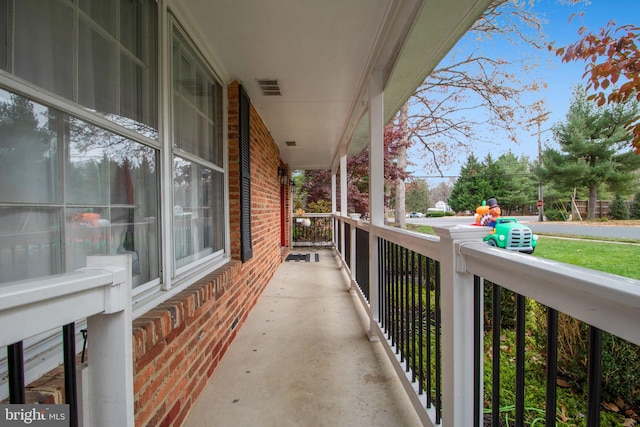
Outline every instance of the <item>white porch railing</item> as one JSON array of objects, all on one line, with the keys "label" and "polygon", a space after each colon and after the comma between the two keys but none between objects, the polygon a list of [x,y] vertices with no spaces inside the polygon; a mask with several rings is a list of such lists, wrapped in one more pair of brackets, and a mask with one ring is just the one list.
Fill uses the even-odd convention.
[{"label": "white porch railing", "polygon": [[131,329],[131,255],[113,256],[92,256],[87,258],[87,266],[72,273],[7,283],[0,286],[0,322],[3,326],[0,336],[0,346],[11,346],[28,338],[86,318],[90,350],[90,360],[83,375],[83,381],[78,398],[82,408],[79,417],[81,425],[104,427],[134,425],[132,340]]},{"label": "white porch railing", "polygon": [[[437,236],[428,236],[388,227],[372,227],[369,223],[344,217],[334,217],[335,245],[365,308],[371,317],[371,336],[380,338],[425,426],[439,425],[464,427],[483,425],[483,381],[482,368],[483,304],[480,283],[484,279],[516,293],[519,298],[529,298],[548,307],[548,312],[560,311],[589,325],[597,338],[600,329],[640,346],[640,281],[490,247],[481,240],[490,231],[486,227],[458,226],[435,228]],[[589,419],[599,419],[600,401],[600,378],[596,375],[589,387]],[[427,295],[433,290],[436,300],[433,311],[422,304],[425,290]],[[546,396],[550,407],[555,408],[555,375]],[[369,273],[366,283],[360,284],[362,276],[360,263],[367,263]],[[434,346],[425,360],[417,348],[423,345]],[[499,340],[493,342],[494,358],[500,359]],[[556,410],[548,410],[547,421],[555,424]],[[357,239],[358,231],[370,235],[369,240]],[[524,343],[519,350],[524,373]],[[524,387],[522,381],[516,388],[521,387],[520,397],[524,402]],[[554,335],[547,335],[548,343],[555,340]],[[500,388],[498,378],[494,390]],[[556,362],[548,360],[548,367]],[[524,340],[524,327],[520,331]]]}]

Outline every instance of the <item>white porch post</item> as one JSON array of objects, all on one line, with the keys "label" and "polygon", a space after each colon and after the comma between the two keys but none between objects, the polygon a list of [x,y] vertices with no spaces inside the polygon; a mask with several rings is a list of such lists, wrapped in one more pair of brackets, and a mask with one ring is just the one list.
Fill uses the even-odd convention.
[{"label": "white porch post", "polygon": [[88,371],[89,379],[89,401],[91,425],[100,426],[117,426],[134,427],[133,384],[132,321],[131,300],[131,255],[121,255],[119,256],[92,256],[87,258],[87,269],[104,269],[114,266],[127,268],[120,283],[114,283],[106,292],[107,299],[105,312],[87,318],[87,327],[90,344],[90,358]]},{"label": "white porch post", "polygon": [[[371,331],[373,331],[376,323],[379,319],[378,303],[379,299],[378,288],[379,282],[378,239],[375,231],[377,227],[384,226],[384,117],[383,90],[383,70],[377,69],[372,72],[369,85],[369,121],[370,125],[369,156],[369,210],[371,226],[369,236],[369,273],[371,324]],[[370,337],[375,335],[370,331]]]},{"label": "white porch post", "polygon": [[[331,200],[332,214],[336,216],[337,210],[337,181],[336,172],[332,171],[331,178]],[[333,240],[336,245],[340,245],[336,237],[338,231],[335,226],[336,224],[336,220],[335,217],[332,221],[332,232]]]},{"label": "white porch post", "polygon": [[462,243],[470,241],[479,242],[487,233],[487,229],[483,227],[461,226],[434,227],[436,234],[440,237],[441,257],[441,301],[442,353],[442,393],[443,405],[442,424],[455,427],[473,426],[474,394],[474,293],[473,275],[466,273],[465,259],[459,252],[459,248]]},{"label": "white porch post", "polygon": [[332,172],[331,177],[331,201],[332,213],[336,215],[337,209],[336,201],[337,193],[337,180],[336,173]]},{"label": "white porch post", "polygon": [[[347,155],[346,151],[341,154],[340,161],[340,213],[342,217],[346,217],[348,213],[347,202]],[[345,240],[346,242],[345,232],[344,221],[340,221],[340,231],[341,241],[339,242],[340,246],[341,255],[344,261],[345,247]]]}]

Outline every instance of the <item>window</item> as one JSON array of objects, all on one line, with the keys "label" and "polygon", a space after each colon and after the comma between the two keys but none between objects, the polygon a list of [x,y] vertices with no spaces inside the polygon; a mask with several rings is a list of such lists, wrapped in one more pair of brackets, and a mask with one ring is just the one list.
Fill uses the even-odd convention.
[{"label": "window", "polygon": [[222,87],[192,45],[175,24],[173,28],[172,87],[173,132],[174,232],[174,252],[176,267],[180,268],[214,254],[221,255],[224,250],[225,219],[224,214],[224,184],[222,122]]},{"label": "window", "polygon": [[4,172],[0,184],[0,282],[4,282],[65,272],[73,271],[86,265],[86,256],[97,254],[131,254],[133,263],[133,281],[136,286],[159,278],[159,267],[157,178],[158,150],[113,133],[55,109],[0,89],[0,169]]},{"label": "window", "polygon": [[0,68],[54,93],[76,102],[129,129],[153,139],[157,139],[157,5],[155,0],[125,0],[113,1],[91,0],[53,0],[45,2],[38,0],[0,0],[0,9],[7,12],[0,15]]}]

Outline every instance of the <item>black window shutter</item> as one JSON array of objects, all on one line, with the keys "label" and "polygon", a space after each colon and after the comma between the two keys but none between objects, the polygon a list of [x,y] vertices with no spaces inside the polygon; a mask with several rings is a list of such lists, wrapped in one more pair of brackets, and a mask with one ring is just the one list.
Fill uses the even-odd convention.
[{"label": "black window shutter", "polygon": [[241,216],[240,220],[241,234],[241,259],[243,263],[253,257],[252,256],[251,217],[251,180],[250,157],[250,99],[244,90],[241,85],[239,88],[239,146],[240,168],[240,204]]}]

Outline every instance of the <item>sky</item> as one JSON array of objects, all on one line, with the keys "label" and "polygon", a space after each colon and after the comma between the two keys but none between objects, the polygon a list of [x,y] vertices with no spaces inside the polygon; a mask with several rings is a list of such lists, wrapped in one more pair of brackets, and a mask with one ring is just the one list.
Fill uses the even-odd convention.
[{"label": "sky", "polygon": [[[583,25],[591,32],[597,32],[611,20],[615,21],[617,25],[631,24],[640,25],[640,0],[593,0],[570,5],[568,0],[537,0],[533,8],[545,20],[544,31],[548,39],[558,47],[570,45],[580,39],[578,31]],[[550,127],[565,120],[574,87],[579,84],[586,85],[584,77],[585,63],[581,61],[568,63],[562,63],[560,58],[548,50],[540,51],[530,48],[530,52],[520,50],[507,43],[496,42],[495,45],[479,46],[487,51],[494,51],[501,55],[535,55],[538,59],[538,67],[531,73],[531,77],[546,83],[547,87],[530,98],[544,98],[546,110],[550,113],[547,121],[542,124],[540,140],[542,147],[555,145]],[[497,137],[493,144],[478,144],[473,150],[476,157],[481,160],[490,152],[494,159],[510,150],[518,156],[525,155],[534,161],[538,156],[538,144],[537,129],[522,129],[517,146],[511,141]],[[409,152],[410,159],[416,165],[409,167],[414,177],[425,177],[432,188],[442,181],[449,182],[449,178],[442,179],[434,178],[437,173],[431,168],[425,167],[418,152],[418,143]],[[459,175],[461,166],[466,162],[467,154],[461,152],[456,163],[443,169],[443,173],[446,177]],[[457,46],[464,46],[471,41],[463,38]]]}]

